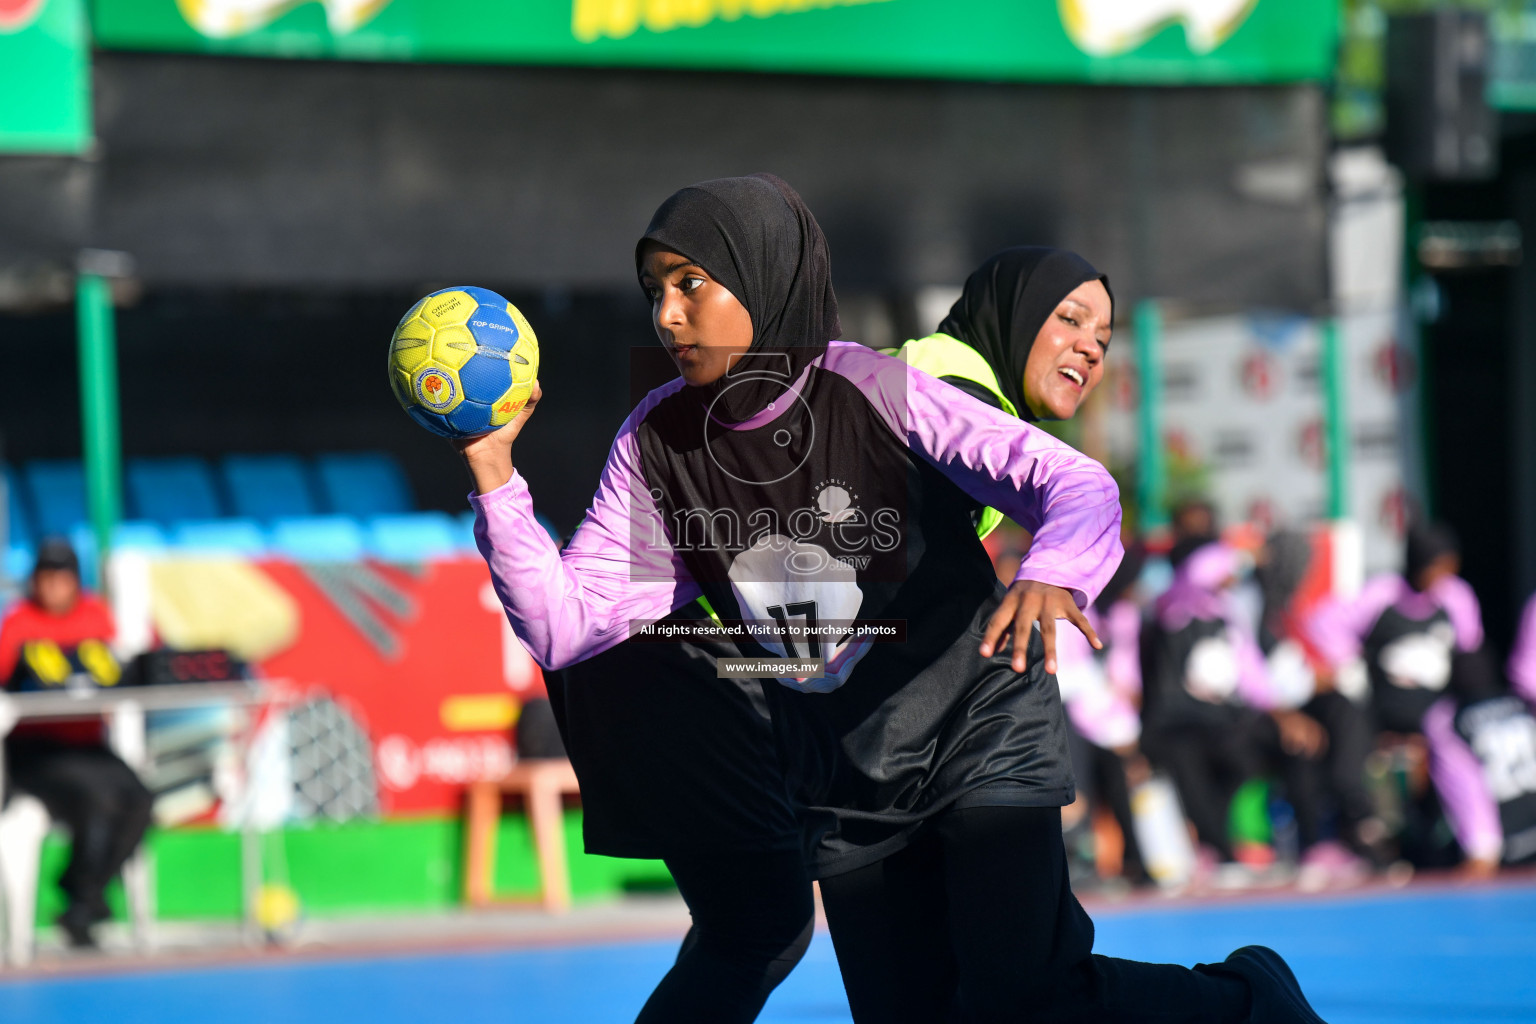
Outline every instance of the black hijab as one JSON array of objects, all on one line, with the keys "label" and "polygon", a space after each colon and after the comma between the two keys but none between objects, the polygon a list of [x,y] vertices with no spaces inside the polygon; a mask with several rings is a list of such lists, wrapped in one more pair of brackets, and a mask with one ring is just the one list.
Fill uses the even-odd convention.
[{"label": "black hijab", "polygon": [[1445,555],[1459,555],[1459,545],[1456,535],[1445,525],[1415,519],[1410,522],[1405,541],[1405,562],[1404,575],[1411,587],[1417,590],[1419,576],[1432,562]]},{"label": "black hijab", "polygon": [[[997,375],[1001,391],[1025,421],[1037,419],[1026,403],[1023,390],[1024,371],[1035,337],[1059,302],[1085,281],[1099,280],[1109,292],[1108,278],[1075,252],[1047,247],[1019,247],[1006,249],[987,260],[967,278],[962,295],[937,329],[977,349]],[[1110,291],[1111,313],[1113,309],[1113,295]]]},{"label": "black hijab", "polygon": [[810,362],[824,353],[828,342],[842,333],[830,276],[830,258],[823,232],[800,196],[785,182],[769,173],[700,182],[674,193],[657,210],[636,249],[637,270],[644,244],[649,240],[696,262],[740,301],[749,314],[754,329],[750,353],[783,353],[775,360],[738,359],[726,375],[712,385],[691,389],[725,423],[749,419],[786,391]]}]

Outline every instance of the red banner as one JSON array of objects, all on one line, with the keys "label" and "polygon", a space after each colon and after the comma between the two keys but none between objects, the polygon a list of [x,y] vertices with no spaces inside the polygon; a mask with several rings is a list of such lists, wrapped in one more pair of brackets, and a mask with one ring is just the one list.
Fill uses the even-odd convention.
[{"label": "red banner", "polygon": [[524,701],[545,694],[538,667],[517,642],[492,591],[485,563],[476,557],[429,563],[415,572],[373,563],[324,567],[265,560],[259,568],[295,602],[300,618],[292,644],[262,660],[261,669],[267,677],[288,682],[300,696],[318,690],[328,693],[353,718],[372,744],[381,808],[385,813],[441,812],[458,808],[464,782],[504,773],[512,761],[512,727]]}]

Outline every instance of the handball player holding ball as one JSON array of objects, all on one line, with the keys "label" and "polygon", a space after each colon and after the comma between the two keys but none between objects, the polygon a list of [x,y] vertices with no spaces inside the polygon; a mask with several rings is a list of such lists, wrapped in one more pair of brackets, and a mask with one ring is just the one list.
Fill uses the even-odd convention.
[{"label": "handball player holding ball", "polygon": [[[1054,677],[1056,621],[1064,618],[1097,642],[1082,612],[1120,562],[1118,491],[1102,467],[1029,425],[897,360],[836,339],[840,332],[825,240],[801,198],[777,177],[758,175],[700,183],[675,194],[658,210],[635,255],[658,335],[682,376],[648,395],[620,429],[589,513],[562,553],[535,520],[527,484],[513,469],[513,442],[542,397],[535,383],[525,406],[499,431],[458,443],[475,483],[476,538],[515,631],[539,663],[553,670],[597,656],[703,596],[724,621],[779,621],[780,637],[738,642],[744,656],[762,660],[798,654],[789,622],[825,627],[823,675],[806,676],[800,666],[759,684],[752,715],[724,721],[699,758],[698,781],[737,798],[739,816],[761,816],[760,843],[715,856],[743,869],[677,880],[696,921],[675,967],[642,1012],[641,1020],[750,1020],[804,946],[799,931],[782,946],[777,969],[763,957],[795,924],[754,952],[742,944],[779,894],[799,908],[805,878],[854,879],[832,924],[838,954],[857,1021],[1015,1020],[1032,1015],[1064,1020],[1317,1021],[1282,959],[1257,946],[1196,970],[1093,956],[1092,925],[1067,886],[1058,809],[1074,797],[1063,716]],[[1035,537],[1011,587],[999,585],[970,518],[978,501],[1015,519]],[[943,924],[917,949],[889,934],[881,923],[892,904]],[[853,621],[904,622],[901,642],[871,643],[853,633]],[[737,777],[710,760],[723,747],[759,757]],[[744,869],[767,862],[779,865],[767,880]],[[835,485],[852,504],[818,502]],[[887,965],[874,986],[866,964]],[[708,529],[684,536],[679,527],[702,522]]]}]

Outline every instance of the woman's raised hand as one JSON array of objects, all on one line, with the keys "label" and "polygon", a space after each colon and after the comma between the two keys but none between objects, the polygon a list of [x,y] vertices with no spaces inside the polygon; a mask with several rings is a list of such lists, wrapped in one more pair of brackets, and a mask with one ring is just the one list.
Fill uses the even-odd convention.
[{"label": "woman's raised hand", "polygon": [[512,446],[543,395],[540,384],[535,381],[532,393],[521,411],[509,423],[495,431],[478,437],[457,439],[451,441],[464,459],[478,493],[485,494],[497,489],[509,481],[513,473]]},{"label": "woman's raised hand", "polygon": [[988,623],[980,649],[982,657],[991,657],[1009,635],[1013,640],[1012,669],[1021,674],[1027,667],[1026,655],[1032,623],[1039,622],[1044,646],[1044,668],[1047,674],[1056,673],[1056,620],[1065,618],[1079,629],[1095,649],[1102,649],[1102,644],[1087,618],[1077,606],[1071,592],[1063,588],[1035,581],[1019,580],[1012,584]]}]

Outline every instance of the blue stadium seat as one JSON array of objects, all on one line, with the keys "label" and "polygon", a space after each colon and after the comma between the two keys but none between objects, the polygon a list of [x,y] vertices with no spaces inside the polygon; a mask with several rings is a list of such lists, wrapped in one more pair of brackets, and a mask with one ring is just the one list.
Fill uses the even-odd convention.
[{"label": "blue stadium seat", "polygon": [[315,463],[320,495],[324,510],[329,513],[355,516],[361,518],[408,513],[415,509],[406,476],[392,456],[382,452],[360,452],[356,453],[328,453],[317,456]]},{"label": "blue stadium seat", "polygon": [[3,567],[4,577],[12,581],[24,581],[31,575],[35,560],[35,552],[32,545],[11,541],[0,554],[3,558]]},{"label": "blue stadium seat", "polygon": [[34,512],[34,529],[37,536],[66,536],[89,519],[83,470],[79,460],[32,460],[25,465],[23,474]]},{"label": "blue stadium seat", "polygon": [[86,587],[92,589],[100,589],[100,582],[98,560],[98,552],[93,529],[88,523],[80,522],[65,535],[73,548],[79,561],[81,580]]},{"label": "blue stadium seat", "polygon": [[273,551],[299,561],[348,561],[362,558],[366,550],[364,532],[357,520],[341,516],[315,516],[299,518],[284,518],[273,521],[271,543]]},{"label": "blue stadium seat", "polygon": [[158,523],[141,520],[129,520],[118,524],[113,535],[113,550],[124,550],[161,551],[167,546],[167,538]]},{"label": "blue stadium seat", "polygon": [[203,459],[191,457],[135,458],[127,461],[124,476],[126,507],[133,517],[167,525],[179,520],[214,519],[223,513],[211,469]]},{"label": "blue stadium seat", "polygon": [[[79,560],[81,579],[85,586],[92,589],[99,589],[102,585],[101,560],[93,528],[87,523],[82,522],[69,531],[67,536]],[[118,523],[114,531],[114,550],[161,551],[166,547],[166,538],[158,524],[144,521],[126,521]]]},{"label": "blue stadium seat", "polygon": [[261,525],[253,519],[241,518],[185,521],[174,524],[172,538],[176,550],[188,554],[259,556],[267,551],[267,540]]},{"label": "blue stadium seat", "polygon": [[434,558],[452,557],[459,553],[456,522],[448,514],[440,512],[420,512],[400,515],[375,516],[367,523],[367,541],[369,552],[375,557],[389,561],[421,561]]},{"label": "blue stadium seat", "polygon": [[479,554],[474,537],[474,527],[476,516],[473,511],[466,511],[454,516],[457,524],[456,539],[461,549],[470,553]]},{"label": "blue stadium seat", "polygon": [[295,455],[232,455],[222,461],[222,476],[236,516],[266,521],[286,517],[303,517],[315,515],[317,511],[302,461]]},{"label": "blue stadium seat", "polygon": [[30,517],[26,509],[22,494],[19,476],[10,466],[0,466],[0,479],[6,491],[6,515],[5,534],[8,544],[25,548],[30,547],[34,537]]}]

